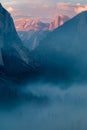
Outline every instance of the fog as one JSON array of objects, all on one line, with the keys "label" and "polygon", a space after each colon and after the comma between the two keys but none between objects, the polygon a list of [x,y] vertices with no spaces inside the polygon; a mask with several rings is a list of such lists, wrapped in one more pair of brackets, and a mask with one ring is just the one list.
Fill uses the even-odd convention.
[{"label": "fog", "polygon": [[[3,105],[3,107],[0,107],[0,129],[3,130],[59,130],[86,130],[87,128],[87,112],[86,114],[87,108],[87,85],[85,84],[76,84],[76,83],[71,85],[65,89],[60,89],[67,85],[68,84],[59,85],[55,85],[48,83],[43,83],[39,82],[41,83],[29,84],[25,85],[22,89],[20,93],[20,101],[18,97],[17,97],[15,101],[17,103],[11,103],[13,104],[8,103],[7,105]],[[22,96],[25,95],[25,98]],[[30,99],[29,97],[30,95]]]}]

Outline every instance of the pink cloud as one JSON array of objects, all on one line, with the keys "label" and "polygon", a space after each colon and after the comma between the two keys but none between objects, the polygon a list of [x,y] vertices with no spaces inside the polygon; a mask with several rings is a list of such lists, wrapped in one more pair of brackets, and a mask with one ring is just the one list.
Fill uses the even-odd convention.
[{"label": "pink cloud", "polygon": [[64,10],[69,11],[71,8],[72,10],[72,5],[69,1],[68,3],[63,2],[59,2],[57,3],[57,7],[59,10],[63,10],[64,12]]},{"label": "pink cloud", "polygon": [[47,4],[45,4],[44,3],[43,8],[49,8],[51,7]]},{"label": "pink cloud", "polygon": [[45,3],[43,2],[39,5],[32,3],[24,3],[21,5],[20,6],[18,5],[13,4],[12,6],[11,4],[8,6],[6,5],[7,10],[11,13],[15,20],[16,21],[18,19],[23,18],[27,19],[25,18],[30,18],[32,17],[36,19],[38,18],[39,19],[44,19],[44,21],[52,21],[53,18],[54,20],[54,16],[58,14],[62,14],[66,15],[70,17],[72,17],[81,12],[87,10],[87,4],[83,4],[83,5],[79,3],[72,4],[71,2],[58,2],[54,5],[50,4],[47,2]]},{"label": "pink cloud", "polygon": [[10,12],[13,12],[14,10],[14,8],[13,7],[9,7],[6,9]]},{"label": "pink cloud", "polygon": [[57,5],[58,12],[65,14],[63,13],[68,14],[72,16],[73,16],[77,14],[87,10],[87,4],[83,4],[79,3],[73,4],[70,2],[65,3],[67,2],[58,2]]},{"label": "pink cloud", "polygon": [[83,12],[83,11],[87,11],[87,3],[86,5],[82,5],[79,3],[78,3],[75,9],[75,13],[77,14]]}]

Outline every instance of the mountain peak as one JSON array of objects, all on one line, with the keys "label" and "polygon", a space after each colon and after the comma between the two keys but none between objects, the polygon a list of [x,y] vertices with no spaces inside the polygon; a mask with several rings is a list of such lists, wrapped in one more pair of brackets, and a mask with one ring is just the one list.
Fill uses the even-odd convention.
[{"label": "mountain peak", "polygon": [[76,17],[81,18],[85,17],[86,19],[87,15],[87,11],[84,11],[75,16]]},{"label": "mountain peak", "polygon": [[3,9],[6,10],[4,8],[0,2],[0,13],[1,13]]},{"label": "mountain peak", "polygon": [[29,72],[34,69],[33,59],[32,59],[28,50],[26,47],[24,47],[21,41],[21,40],[18,35],[15,28],[13,19],[8,11],[0,4],[0,68],[1,66],[0,71],[3,66],[4,72],[5,70],[6,75],[10,75],[14,77],[15,74],[15,78],[18,74],[20,77],[20,79],[23,72],[23,75]]},{"label": "mountain peak", "polygon": [[31,19],[23,19],[19,20],[15,22],[16,28],[18,31],[26,31],[35,30],[33,31],[42,30],[48,30],[49,26],[49,24],[48,23],[44,23],[39,20],[35,19],[37,20]]},{"label": "mountain peak", "polygon": [[5,11],[5,8],[3,7],[1,3],[0,4],[0,9],[4,9]]},{"label": "mountain peak", "polygon": [[49,30],[53,30],[60,26],[61,25],[62,25],[67,21],[69,20],[69,17],[65,15],[56,15],[55,20],[52,22],[50,24]]},{"label": "mountain peak", "polygon": [[87,10],[80,13],[81,14],[86,14],[87,16]]},{"label": "mountain peak", "polygon": [[0,2],[0,7],[2,7],[2,4]]},{"label": "mountain peak", "polygon": [[[4,16],[8,14],[10,14],[2,5],[0,2],[0,14],[2,14]],[[1,15],[1,17],[2,17],[2,16]]]}]

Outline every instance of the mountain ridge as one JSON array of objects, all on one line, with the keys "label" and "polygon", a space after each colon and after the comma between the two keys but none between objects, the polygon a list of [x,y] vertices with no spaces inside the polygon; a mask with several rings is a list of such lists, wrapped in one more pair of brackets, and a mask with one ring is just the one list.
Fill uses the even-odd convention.
[{"label": "mountain ridge", "polygon": [[[21,40],[18,35],[14,25],[14,22],[9,12],[5,9],[4,9],[2,5],[0,3],[0,44],[1,42],[0,47],[0,67],[1,73],[3,73],[4,71],[4,76],[5,74],[8,78],[10,75],[11,79],[12,77],[17,80],[19,76],[19,80],[23,77],[24,79],[24,75],[26,78],[26,75],[32,72],[33,72],[36,67],[37,66],[33,63],[35,63],[29,52],[29,50],[25,47],[24,46]],[[0,76],[1,76],[3,75],[1,74]]]},{"label": "mountain ridge", "polygon": [[67,80],[74,81],[72,80],[76,81],[81,80],[79,81],[85,80],[87,81],[86,76],[87,78],[87,72],[86,74],[87,68],[87,62],[86,58],[87,54],[87,35],[86,37],[87,31],[87,11],[86,11],[79,14],[63,24],[63,25],[54,30],[48,34],[46,38],[39,43],[38,47],[33,51],[34,55],[36,55],[36,58],[39,57],[38,60],[40,64],[40,69],[41,73],[47,74],[45,77],[45,79],[47,75],[47,77],[49,80],[53,80],[53,78],[56,82],[61,79],[67,81]]},{"label": "mountain ridge", "polygon": [[34,49],[39,45],[40,41],[41,41],[47,36],[50,31],[52,31],[66,22],[69,18],[68,16],[64,15],[58,15],[56,16],[54,21],[50,23],[44,23],[38,20],[28,20],[30,19],[24,20],[24,18],[21,22],[21,20],[16,23],[16,27],[18,31],[19,36],[23,42],[24,43],[24,47],[25,46],[31,50]]},{"label": "mountain ridge", "polygon": [[65,24],[63,23],[70,19],[68,16],[64,15],[56,15],[56,16],[53,22],[48,23],[40,21],[41,20],[27,19],[23,19],[16,21],[15,20],[15,24],[17,31],[27,31],[25,32],[32,30],[36,31],[43,30],[44,31],[49,30],[53,30],[63,24]]}]

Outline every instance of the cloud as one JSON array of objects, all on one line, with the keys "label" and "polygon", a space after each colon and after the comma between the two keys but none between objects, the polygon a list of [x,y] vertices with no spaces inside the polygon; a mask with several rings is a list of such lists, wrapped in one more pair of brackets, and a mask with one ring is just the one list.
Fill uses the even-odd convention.
[{"label": "cloud", "polygon": [[63,2],[58,2],[57,4],[57,8],[61,10],[68,10],[66,11],[70,10],[70,9],[72,6],[70,2],[67,3]]},{"label": "cloud", "polygon": [[87,4],[76,3],[72,4],[71,2],[58,2],[57,5],[58,12],[65,14],[69,14],[69,15],[73,16],[86,10],[87,10]]},{"label": "cloud", "polygon": [[17,2],[15,1],[6,1],[3,3],[2,1],[3,5],[7,6],[6,7],[10,5],[10,6],[13,5],[11,6],[16,5],[17,5]]},{"label": "cloud", "polygon": [[57,12],[61,14],[64,14],[70,16],[70,17],[75,15],[75,14],[74,10],[76,5],[71,3],[72,2],[57,2],[56,9],[57,7]]},{"label": "cloud", "polygon": [[43,8],[49,8],[51,7],[47,4],[45,4],[44,3]]},{"label": "cloud", "polygon": [[75,13],[77,14],[87,10],[87,3],[86,5],[82,5],[79,3],[77,3],[77,5],[75,9]]},{"label": "cloud", "polygon": [[54,2],[50,1],[49,3],[49,1],[39,0],[34,1],[34,2],[30,0],[22,1],[21,3],[18,1],[16,1],[12,0],[14,1],[9,0],[8,2],[4,2],[4,5],[9,12],[11,13],[15,20],[22,18],[31,18],[29,17],[30,15],[34,18],[43,19],[43,21],[45,21],[49,22],[53,20],[55,15],[61,14],[68,15],[66,16],[72,17],[81,12],[87,10],[87,4],[81,4],[81,2],[73,2],[69,1],[71,2],[63,1],[63,2],[56,0]]},{"label": "cloud", "polygon": [[10,12],[13,12],[14,10],[14,8],[13,7],[9,7],[6,9]]}]

